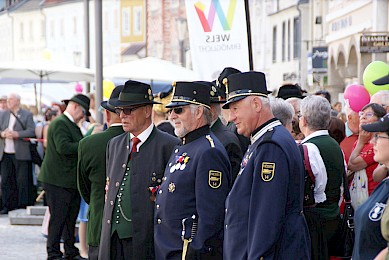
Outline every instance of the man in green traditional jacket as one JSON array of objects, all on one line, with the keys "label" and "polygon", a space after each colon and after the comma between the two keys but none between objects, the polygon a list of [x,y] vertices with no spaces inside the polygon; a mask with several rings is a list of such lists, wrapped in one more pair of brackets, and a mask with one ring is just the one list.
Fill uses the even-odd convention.
[{"label": "man in green traditional jacket", "polygon": [[84,95],[78,94],[69,100],[65,100],[67,107],[64,113],[53,121],[50,125],[48,132],[47,147],[44,159],[38,179],[42,184],[46,197],[47,204],[51,215],[49,223],[47,243],[47,249],[48,259],[63,259],[63,254],[60,249],[61,234],[64,241],[65,258],[70,259],[85,259],[80,256],[78,248],[75,245],[75,235],[74,233],[76,221],[80,206],[80,195],[77,188],[77,171],[78,149],[79,142],[83,136],[77,124],[82,118],[89,115],[90,99]]},{"label": "man in green traditional jacket", "polygon": [[88,259],[93,260],[98,258],[104,204],[106,169],[106,148],[108,141],[114,137],[124,133],[120,117],[115,112],[115,107],[111,106],[110,102],[118,99],[120,91],[125,87],[122,84],[114,89],[108,101],[104,101],[100,104],[105,109],[105,113],[108,129],[103,132],[88,136],[80,141],[78,152],[78,165],[77,172],[78,188],[82,197],[89,206],[87,233],[87,242],[89,246]]},{"label": "man in green traditional jacket", "polygon": [[123,259],[127,260],[136,259],[155,259],[154,250],[154,225],[153,221],[155,193],[162,181],[164,170],[174,146],[179,143],[179,139],[157,129],[152,122],[152,105],[158,103],[153,100],[152,91],[150,85],[135,81],[127,81],[116,102],[109,103],[116,107],[116,111],[120,116],[125,133],[111,139],[107,144],[106,171],[106,193],[99,250],[99,259],[105,260],[114,259]]}]

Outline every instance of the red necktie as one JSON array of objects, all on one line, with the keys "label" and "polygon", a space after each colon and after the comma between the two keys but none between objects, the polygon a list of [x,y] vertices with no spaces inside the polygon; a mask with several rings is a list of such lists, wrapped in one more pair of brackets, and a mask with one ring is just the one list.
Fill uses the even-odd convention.
[{"label": "red necktie", "polygon": [[130,154],[131,157],[132,153],[136,153],[137,151],[137,144],[142,141],[138,138],[137,137],[133,137],[131,140],[132,142],[131,156]]}]

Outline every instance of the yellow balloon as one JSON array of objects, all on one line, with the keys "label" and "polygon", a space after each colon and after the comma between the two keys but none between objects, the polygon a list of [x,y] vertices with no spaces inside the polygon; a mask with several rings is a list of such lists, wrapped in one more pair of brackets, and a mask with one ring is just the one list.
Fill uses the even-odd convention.
[{"label": "yellow balloon", "polygon": [[105,99],[109,99],[112,92],[115,87],[114,83],[112,81],[108,80],[103,80],[103,96]]}]

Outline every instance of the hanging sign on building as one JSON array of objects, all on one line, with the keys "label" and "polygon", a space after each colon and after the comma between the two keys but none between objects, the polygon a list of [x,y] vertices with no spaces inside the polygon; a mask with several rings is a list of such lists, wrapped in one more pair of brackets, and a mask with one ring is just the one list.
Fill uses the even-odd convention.
[{"label": "hanging sign on building", "polygon": [[244,1],[238,0],[186,0],[185,3],[188,22],[188,26],[193,69],[199,76],[201,80],[206,80],[211,81],[217,79],[221,71],[226,67],[234,67],[245,72],[249,70],[249,58],[245,8]]},{"label": "hanging sign on building", "polygon": [[364,34],[360,36],[360,52],[363,53],[380,53],[389,52],[389,33],[377,33],[373,34]]},{"label": "hanging sign on building", "polygon": [[313,47],[312,50],[312,66],[313,70],[324,71],[326,72],[328,67],[327,63],[328,57],[328,48],[326,47]]}]

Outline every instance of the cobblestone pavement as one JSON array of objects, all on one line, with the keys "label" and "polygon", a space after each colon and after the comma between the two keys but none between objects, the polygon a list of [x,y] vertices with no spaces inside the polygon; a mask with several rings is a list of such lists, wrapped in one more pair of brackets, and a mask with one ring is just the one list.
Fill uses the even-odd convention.
[{"label": "cobblestone pavement", "polygon": [[46,249],[46,239],[41,233],[41,226],[15,225],[10,225],[8,215],[0,215],[0,259],[3,260],[24,259],[33,260],[44,260],[47,258]]}]

